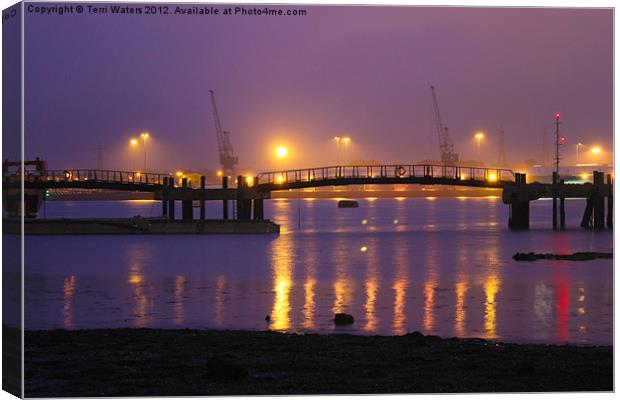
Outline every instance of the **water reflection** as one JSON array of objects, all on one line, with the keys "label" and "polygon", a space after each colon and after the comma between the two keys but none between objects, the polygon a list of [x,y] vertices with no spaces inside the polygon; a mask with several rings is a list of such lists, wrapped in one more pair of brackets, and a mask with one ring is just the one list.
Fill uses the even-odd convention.
[{"label": "water reflection", "polygon": [[427,276],[424,285],[424,309],[423,328],[425,333],[429,334],[433,332],[435,323],[435,291],[438,285],[439,280],[438,277],[438,273],[437,256],[438,258],[437,243],[433,240],[429,242],[426,251],[426,260]]},{"label": "water reflection", "polygon": [[214,314],[214,322],[217,327],[224,325],[225,305],[225,297],[226,277],[223,275],[219,275],[216,279],[215,295]]},{"label": "water reflection", "polygon": [[[178,328],[261,329],[329,333],[334,332],[333,312],[348,312],[356,317],[351,333],[390,335],[416,331],[444,336],[481,337],[512,341],[610,343],[613,336],[613,270],[611,260],[594,260],[586,264],[543,260],[532,263],[516,263],[511,256],[518,251],[567,253],[588,250],[590,236],[595,236],[591,250],[612,248],[611,232],[585,232],[575,229],[555,233],[548,227],[513,233],[506,226],[508,208],[496,199],[438,199],[431,201],[423,199],[361,201],[358,209],[338,209],[334,200],[301,201],[302,231],[297,228],[298,199],[266,202],[266,214],[283,225],[284,233],[266,238],[262,236],[107,237],[99,239],[72,236],[73,253],[60,251],[62,238],[31,237],[26,239],[44,255],[30,253],[26,264],[27,326],[32,329],[73,329],[121,326]],[[583,204],[579,203],[577,219],[568,226],[578,226]],[[272,317],[268,324],[262,320],[266,313]],[[533,205],[533,215],[544,214]],[[103,256],[92,257],[96,248]],[[542,211],[548,216],[549,202]]]},{"label": "water reflection", "polygon": [[332,308],[332,314],[346,312],[349,305],[350,307],[353,290],[352,282],[348,275],[348,268],[351,256],[351,249],[347,241],[344,237],[338,236],[334,243],[334,251],[333,260],[335,264],[335,279],[333,284],[334,296],[334,300]]},{"label": "water reflection", "polygon": [[541,338],[547,335],[547,334],[551,329],[553,314],[553,291],[548,286],[543,283],[538,283],[534,289],[534,299],[533,308],[535,320],[533,321],[537,323],[537,329],[532,329],[536,339],[537,338]]},{"label": "water reflection", "polygon": [[186,280],[183,275],[178,275],[175,280],[174,307],[175,323],[178,325],[182,325],[184,322],[184,295]]},{"label": "water reflection", "polygon": [[406,333],[406,316],[405,311],[407,287],[408,287],[408,259],[407,244],[403,237],[399,237],[395,242],[395,260],[396,274],[394,283],[392,287],[394,291],[394,311],[393,328],[394,334],[399,335]]},{"label": "water reflection", "polygon": [[[579,287],[578,290],[578,296],[577,300],[578,304],[578,312],[579,316],[584,317],[586,316],[587,312],[587,310],[585,306],[585,298],[586,300],[585,292],[585,288],[583,287]],[[585,323],[584,319],[580,320],[579,329],[579,333],[583,333],[587,332],[587,327]]]},{"label": "water reflection", "polygon": [[376,313],[376,308],[377,294],[379,287],[378,270],[379,266],[379,262],[376,247],[376,242],[374,239],[369,242],[370,250],[367,255],[367,261],[365,285],[365,290],[366,298],[364,306],[366,323],[363,329],[367,332],[373,332],[377,329],[378,319]]},{"label": "water reflection", "polygon": [[316,311],[316,299],[315,301],[317,283],[316,278],[316,273],[318,261],[317,256],[319,250],[316,243],[315,236],[312,235],[308,238],[306,250],[304,253],[304,257],[306,273],[306,278],[304,284],[304,303],[302,311],[304,319],[302,326],[306,329],[310,330],[315,328],[314,322]]},{"label": "water reflection", "polygon": [[570,298],[570,286],[568,282],[564,280],[560,280],[557,285],[556,294],[556,310],[557,314],[556,321],[556,341],[562,343],[567,342],[569,337],[569,320]]},{"label": "water reflection", "polygon": [[77,280],[75,276],[72,275],[64,279],[63,291],[64,295],[63,314],[63,324],[65,328],[70,329],[74,328],[73,316],[72,307],[73,299],[77,284]]},{"label": "water reflection", "polygon": [[134,302],[133,315],[136,327],[145,327],[150,318],[150,303],[149,298],[146,292],[146,288],[145,279],[143,271],[144,254],[141,246],[133,243],[128,249],[129,274],[128,279],[129,284],[131,285]]},{"label": "water reflection", "polygon": [[293,284],[292,280],[293,266],[293,261],[292,257],[294,250],[294,241],[291,234],[284,234],[272,242],[273,293],[275,293],[271,317],[271,329],[281,331],[289,329],[291,325],[290,316],[291,311],[290,298],[291,291]]},{"label": "water reflection", "polygon": [[484,324],[486,339],[493,339],[497,338],[496,327],[497,329],[497,309],[496,296],[500,289],[500,279],[495,275],[490,275],[484,284],[485,302],[485,318]]},{"label": "water reflection", "polygon": [[466,281],[461,277],[455,286],[456,297],[455,312],[455,322],[454,326],[455,328],[455,334],[459,337],[464,337],[466,334],[465,326],[466,316],[465,298],[468,290],[468,285]]}]

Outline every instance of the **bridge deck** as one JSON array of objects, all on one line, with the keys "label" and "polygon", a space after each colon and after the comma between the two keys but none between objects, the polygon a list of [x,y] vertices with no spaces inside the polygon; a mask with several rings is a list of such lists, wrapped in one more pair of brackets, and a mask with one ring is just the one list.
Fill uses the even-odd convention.
[{"label": "bridge deck", "polygon": [[498,169],[437,165],[366,165],[364,166],[335,166],[270,172],[258,173],[254,188],[260,191],[282,190],[324,186],[384,184],[422,184],[429,185],[433,184],[496,188],[501,188],[514,182],[514,172],[506,169]]}]

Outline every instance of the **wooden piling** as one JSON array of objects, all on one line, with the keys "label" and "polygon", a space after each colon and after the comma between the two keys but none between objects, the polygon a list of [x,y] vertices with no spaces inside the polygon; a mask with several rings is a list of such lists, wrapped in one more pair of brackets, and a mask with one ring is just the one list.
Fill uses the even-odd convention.
[{"label": "wooden piling", "polygon": [[[192,201],[191,199],[189,200],[182,200],[182,220],[187,221],[191,221],[193,218],[193,208]],[[182,178],[182,186],[183,190],[188,188],[188,182],[187,178]]]},{"label": "wooden piling", "polygon": [[[205,219],[206,210],[205,206],[205,202],[204,198],[201,198],[200,203],[200,221],[204,221]],[[203,195],[206,185],[206,181],[205,176],[201,176],[200,179],[200,188]]]},{"label": "wooden piling", "polygon": [[[226,199],[224,200],[223,201],[223,218],[224,220],[228,220],[229,218],[228,205],[228,200]],[[226,176],[222,176],[222,188],[227,189],[228,187],[228,177]]]}]

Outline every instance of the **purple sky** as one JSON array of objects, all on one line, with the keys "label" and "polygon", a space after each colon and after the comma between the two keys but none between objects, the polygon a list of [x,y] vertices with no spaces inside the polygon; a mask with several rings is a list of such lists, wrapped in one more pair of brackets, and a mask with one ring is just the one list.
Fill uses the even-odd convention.
[{"label": "purple sky", "polygon": [[[249,171],[334,164],[336,160],[335,134],[352,136],[348,160],[376,160],[382,162],[410,162],[439,157],[429,85],[435,84],[443,117],[462,159],[477,158],[473,134],[480,129],[487,134],[482,146],[486,163],[497,161],[497,133],[501,123],[505,127],[508,162],[520,162],[528,158],[541,159],[542,129],[547,128],[551,139],[554,112],[561,111],[567,143],[563,150],[567,161],[574,162],[576,142],[604,147],[607,159],[612,146],[612,10],[298,6],[309,11],[306,17],[228,16],[143,16],[84,15],[40,16],[26,13],[26,158],[39,156],[49,161],[50,168],[95,167],[95,148],[100,141],[105,148],[105,168],[131,169],[129,138],[144,129],[150,132],[153,139],[149,148],[149,169],[163,170],[215,168],[219,165],[208,90],[215,90],[224,126],[229,131],[241,165]],[[275,144],[289,145],[291,156],[285,163],[275,164],[273,153]]]}]

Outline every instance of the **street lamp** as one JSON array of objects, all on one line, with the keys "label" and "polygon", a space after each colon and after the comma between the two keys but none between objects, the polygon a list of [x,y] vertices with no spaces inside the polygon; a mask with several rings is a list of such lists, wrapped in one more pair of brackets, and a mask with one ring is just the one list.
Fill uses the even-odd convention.
[{"label": "street lamp", "polygon": [[133,138],[131,139],[130,140],[130,144],[132,148],[132,169],[135,170],[136,168],[136,149],[138,142],[138,140],[134,138]]},{"label": "street lamp", "polygon": [[275,152],[277,157],[281,159],[283,159],[287,157],[288,153],[288,151],[286,147],[284,146],[278,146]]},{"label": "street lamp", "polygon": [[340,162],[339,153],[339,147],[341,138],[340,136],[336,136],[333,138],[336,143],[337,157],[337,166]]},{"label": "street lamp", "polygon": [[144,170],[146,173],[147,167],[147,139],[150,137],[148,132],[144,132],[139,136],[142,138],[144,147]]},{"label": "street lamp", "polygon": [[480,157],[481,147],[481,141],[484,137],[484,133],[483,132],[479,132],[475,134],[474,137],[476,140],[477,145],[477,149],[478,157]]},{"label": "street lamp", "polygon": [[597,163],[597,157],[600,152],[601,152],[601,148],[599,147],[593,147],[591,150],[591,151],[594,155],[594,161],[596,165]]},{"label": "street lamp", "polygon": [[583,143],[580,142],[575,145],[576,147],[576,164],[579,164],[579,150],[582,145],[583,147]]},{"label": "street lamp", "polygon": [[342,138],[344,145],[344,163],[346,164],[348,161],[348,145],[351,140],[351,138],[349,137],[344,137]]}]

